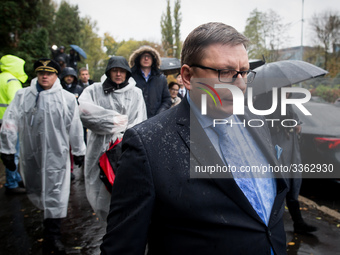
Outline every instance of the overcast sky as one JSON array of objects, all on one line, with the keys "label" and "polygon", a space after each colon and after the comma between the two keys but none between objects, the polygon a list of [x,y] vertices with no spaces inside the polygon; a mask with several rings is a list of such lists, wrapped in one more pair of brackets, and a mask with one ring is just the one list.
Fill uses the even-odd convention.
[{"label": "overcast sky", "polygon": [[[106,31],[118,41],[132,39],[139,40],[148,40],[160,43],[161,39],[160,19],[162,14],[166,9],[166,0],[65,0],[72,5],[78,5],[81,17],[90,16],[92,21],[97,21],[98,35],[103,36]],[[290,23],[289,35],[292,39],[284,46],[299,46],[301,42],[302,0],[246,0],[242,1],[218,0],[181,0],[181,11],[182,15],[181,32],[181,39],[184,40],[188,34],[197,26],[206,22],[217,21],[225,23],[234,27],[240,32],[244,31],[247,19],[252,11],[256,8],[262,12],[267,12],[270,8],[283,18],[283,24]],[[304,45],[313,45],[313,37],[309,21],[312,15],[327,11],[339,12],[340,8],[340,4],[339,0],[304,0],[304,14],[303,39]],[[174,0],[171,0],[171,8],[173,12]],[[58,4],[62,0],[55,0]]]}]

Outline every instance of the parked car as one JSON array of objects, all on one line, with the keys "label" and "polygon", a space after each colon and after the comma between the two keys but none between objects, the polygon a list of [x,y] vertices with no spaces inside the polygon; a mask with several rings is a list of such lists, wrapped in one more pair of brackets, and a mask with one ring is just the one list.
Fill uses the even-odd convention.
[{"label": "parked car", "polygon": [[312,115],[308,116],[304,115],[294,104],[295,111],[299,117],[300,121],[302,121],[302,129],[300,139],[300,148],[303,164],[308,164],[309,166],[312,164],[324,164],[329,168],[333,168],[333,175],[334,179],[340,180],[340,108],[330,103],[325,103],[315,99],[303,104]]}]

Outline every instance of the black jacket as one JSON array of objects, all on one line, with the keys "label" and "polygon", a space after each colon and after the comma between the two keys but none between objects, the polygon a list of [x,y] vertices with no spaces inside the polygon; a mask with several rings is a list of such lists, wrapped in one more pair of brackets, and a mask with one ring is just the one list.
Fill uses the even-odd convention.
[{"label": "black jacket", "polygon": [[[64,89],[70,92],[75,95],[77,99],[81,94],[82,93],[84,88],[80,85],[78,85],[78,80],[76,71],[73,69],[75,68],[67,67],[65,68],[64,68],[59,77],[60,81],[61,79],[61,84]],[[74,80],[71,86],[67,86],[67,85],[64,79],[64,78],[69,75],[74,77]]]},{"label": "black jacket", "polygon": [[[249,255],[258,254],[270,254],[270,246],[276,255],[286,255],[286,237],[282,217],[284,210],[284,201],[287,188],[285,179],[277,179],[277,195],[274,202],[268,226],[264,224],[238,186],[233,178],[212,178],[208,176],[204,178],[190,178],[190,169],[196,165],[223,165],[222,161],[203,129],[198,123],[197,118],[190,118],[189,104],[185,98],[179,105],[127,130],[123,140],[123,153],[120,159],[112,192],[110,212],[108,218],[107,233],[104,237],[101,247],[102,254],[127,254],[144,255],[146,243],[148,243],[148,255],[154,254],[183,255],[191,254],[200,255],[212,254],[216,255],[235,254]],[[269,130],[265,127],[249,129],[249,131],[271,164],[278,164],[271,144]],[[200,138],[197,144],[191,141],[191,126],[199,127],[195,135]],[[248,110],[244,117],[247,121],[255,117]]]},{"label": "black jacket", "polygon": [[62,85],[64,89],[70,92],[76,96],[77,99],[81,94],[83,92],[83,88],[75,82],[70,86],[72,87],[66,87],[68,86],[64,83],[66,82],[62,82]]},{"label": "black jacket", "polygon": [[171,107],[171,99],[166,78],[163,74],[160,73],[159,70],[152,68],[151,75],[148,81],[146,82],[139,67],[135,66],[131,69],[132,71],[132,76],[135,80],[137,84],[135,85],[142,90],[147,110],[147,117],[149,118],[154,116],[159,113],[168,109]]},{"label": "black jacket", "polygon": [[71,67],[75,69],[77,72],[77,62],[79,62],[81,60],[79,54],[80,53],[75,52],[77,53],[71,54],[70,53],[67,57],[67,66]]},{"label": "black jacket", "polygon": [[93,84],[95,82],[93,80],[89,79],[88,81],[88,85],[86,85],[83,83],[82,82],[79,78],[78,83],[78,85],[82,86],[84,88],[88,87],[88,86]]}]

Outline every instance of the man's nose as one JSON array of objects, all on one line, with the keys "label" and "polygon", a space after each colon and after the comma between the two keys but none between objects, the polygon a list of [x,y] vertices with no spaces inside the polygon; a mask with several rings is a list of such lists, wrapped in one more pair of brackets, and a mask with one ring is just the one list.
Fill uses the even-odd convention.
[{"label": "man's nose", "polygon": [[240,75],[242,74],[238,74],[234,83],[234,84],[242,90],[244,90],[248,87],[247,86],[245,79],[246,79],[248,78],[244,78]]}]

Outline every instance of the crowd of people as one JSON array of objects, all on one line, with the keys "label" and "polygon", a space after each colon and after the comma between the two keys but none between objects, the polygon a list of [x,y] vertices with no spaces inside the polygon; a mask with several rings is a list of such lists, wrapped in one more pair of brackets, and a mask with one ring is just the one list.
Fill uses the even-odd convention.
[{"label": "crowd of people", "polygon": [[70,67],[77,71],[78,63],[81,59],[79,53],[77,52],[72,48],[69,50],[69,54],[66,54],[65,50],[65,46],[60,46],[59,48],[55,50],[52,47],[52,58],[60,65],[61,69],[61,71],[66,67]]},{"label": "crowd of people", "polygon": [[[220,105],[208,101],[206,114],[201,115],[200,108],[203,94],[202,85],[211,86],[217,83],[228,83],[238,87],[244,93],[248,83],[249,63],[247,53],[248,39],[232,27],[222,23],[213,22],[201,25],[190,33],[183,44],[181,59],[181,71],[173,82],[168,83],[166,78],[160,71],[161,58],[156,49],[145,45],[132,53],[128,60],[120,56],[111,57],[108,61],[102,82],[91,81],[87,68],[80,68],[77,74],[77,59],[73,52],[72,65],[66,63],[63,48],[55,59],[42,58],[33,63],[36,76],[29,87],[21,88],[21,82],[28,80],[23,70],[24,61],[10,54],[1,58],[0,91],[1,122],[0,143],[1,158],[6,168],[6,193],[11,194],[26,194],[33,204],[44,211],[44,250],[65,255],[65,248],[61,240],[61,218],[66,217],[72,177],[73,165],[84,166],[86,196],[91,206],[107,229],[101,248],[102,254],[217,254],[286,254],[286,240],[282,217],[285,197],[292,187],[298,186],[290,197],[295,198],[300,186],[280,176],[269,175],[262,179],[250,174],[246,176],[228,172],[221,178],[215,178],[205,174],[192,178],[191,174],[197,166],[239,166],[289,164],[292,159],[286,153],[284,140],[272,138],[273,132],[266,126],[254,129],[224,125],[212,125],[214,119],[233,120],[239,122],[253,118],[263,119],[263,116],[254,116],[245,106],[245,116],[233,115],[232,93],[225,89],[216,89],[222,100]],[[102,180],[99,159],[117,139],[122,141],[122,155],[115,173],[114,187],[110,191]],[[282,159],[278,155],[275,145],[280,145],[284,150]],[[4,68],[8,64],[13,66],[15,71]],[[305,233],[317,230],[304,228]],[[304,223],[300,216],[300,224]]]}]

